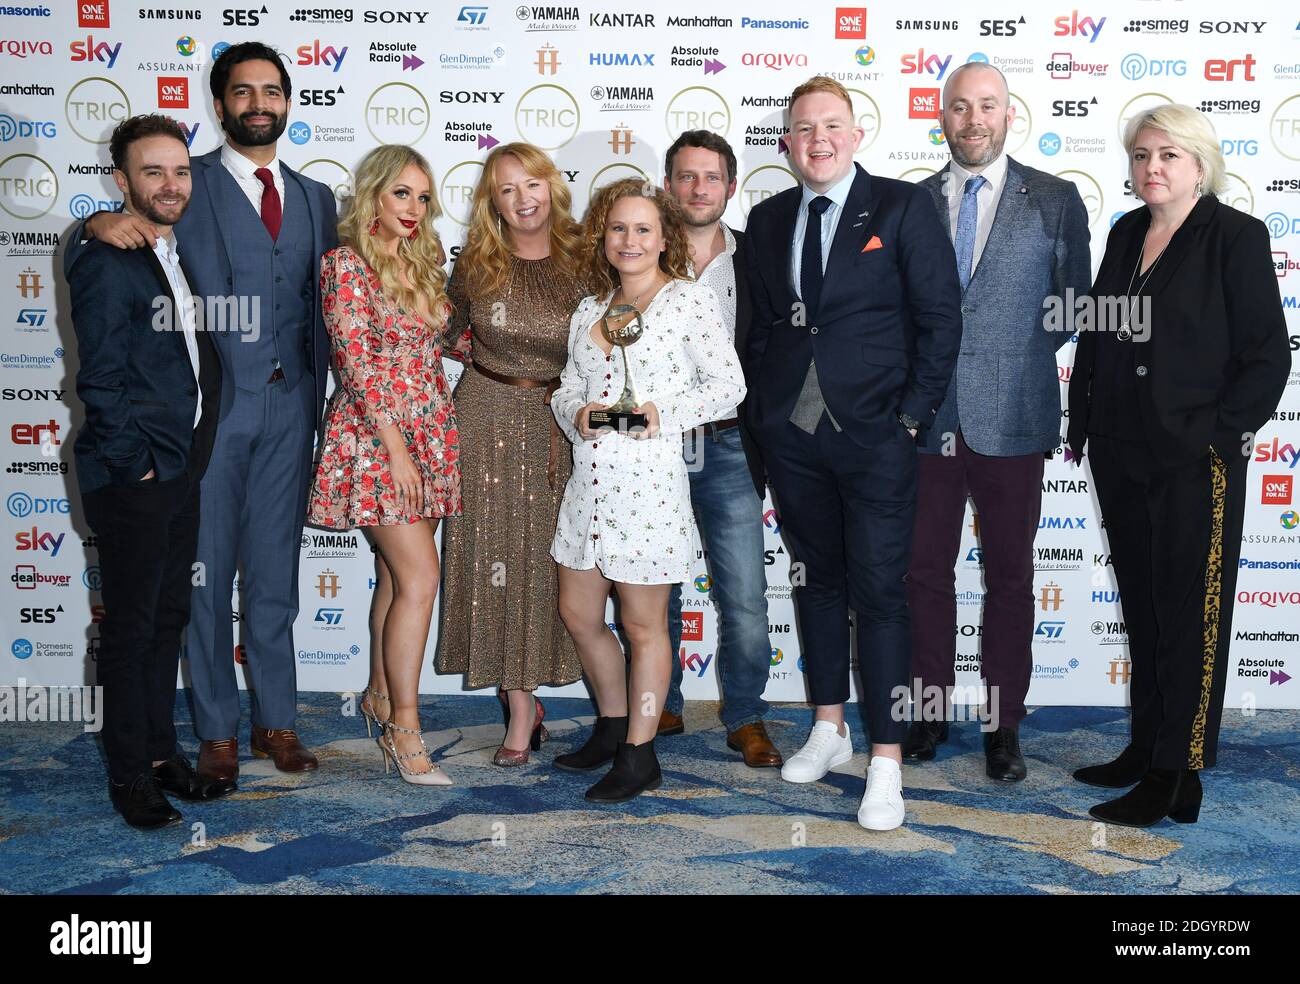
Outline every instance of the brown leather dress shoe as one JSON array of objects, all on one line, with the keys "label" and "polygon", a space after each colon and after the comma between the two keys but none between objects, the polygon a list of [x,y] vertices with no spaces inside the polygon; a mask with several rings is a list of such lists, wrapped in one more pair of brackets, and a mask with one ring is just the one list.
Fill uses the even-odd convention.
[{"label": "brown leather dress shoe", "polygon": [[206,783],[223,785],[236,783],[239,774],[238,755],[238,739],[234,738],[201,741],[196,771],[199,778]]},{"label": "brown leather dress shoe", "polygon": [[669,736],[683,734],[684,730],[683,718],[666,710],[662,712],[657,728],[657,736]]},{"label": "brown leather dress shoe", "polygon": [[271,758],[276,768],[284,772],[299,772],[318,769],[318,759],[303,746],[293,729],[265,729],[256,726],[252,728],[251,749],[254,756],[260,758]]},{"label": "brown leather dress shoe", "polygon": [[744,725],[729,734],[726,742],[728,747],[741,752],[746,765],[753,768],[781,767],[784,761],[781,754],[771,741],[765,729],[764,722],[760,721]]}]

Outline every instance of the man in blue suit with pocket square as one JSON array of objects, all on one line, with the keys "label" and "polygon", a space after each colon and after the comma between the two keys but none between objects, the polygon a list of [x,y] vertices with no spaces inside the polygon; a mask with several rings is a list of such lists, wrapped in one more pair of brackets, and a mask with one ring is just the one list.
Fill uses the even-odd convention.
[{"label": "man in blue suit with pocket square", "polygon": [[[317,768],[317,760],[296,736],[296,654],[291,630],[298,611],[299,551],[315,433],[323,405],[329,363],[319,287],[320,256],[337,244],[336,209],[331,189],[280,164],[275,146],[286,125],[292,83],[276,50],[257,41],[231,45],[213,63],[210,82],[215,111],[227,136],[222,148],[193,159],[193,202],[175,228],[186,276],[203,301],[226,380],[211,463],[203,480],[198,555],[204,573],[195,587],[188,643],[196,731],[201,740],[198,773],[206,781],[233,783],[238,775],[239,706],[231,607],[233,581],[239,572],[244,613],[244,652],[251,692],[253,754],[290,773]],[[126,249],[151,244],[151,237],[131,216],[100,213],[87,220],[83,234]],[[70,244],[64,265],[74,262],[81,247]]]},{"label": "man in blue suit with pocket square", "polygon": [[850,693],[850,607],[857,614],[857,655],[868,734],[873,747],[857,821],[868,830],[893,830],[905,819],[900,769],[910,650],[910,629],[905,590],[916,496],[916,435],[930,425],[946,391],[960,342],[959,290],[954,253],[926,192],[909,183],[870,175],[853,161],[864,132],[856,126],[849,94],[839,82],[819,76],[795,88],[790,100],[789,157],[803,179],[802,186],[773,196],[752,209],[746,232],[753,315],[747,354],[748,419],[763,456],[791,553],[799,626],[815,720],[808,742],[781,769],[787,782],[815,782],[853,756],[842,708]]},{"label": "man in blue suit with pocket square", "polygon": [[197,546],[201,483],[212,450],[221,388],[221,367],[211,337],[198,329],[191,292],[180,267],[173,228],[191,200],[191,166],[185,135],[174,121],[158,114],[124,119],[109,140],[116,182],[126,198],[125,209],[154,233],[155,248],[127,252],[96,242],[82,250],[68,277],[78,354],[76,390],[86,413],[74,443],[77,482],[88,522],[97,539],[105,611],[95,678],[104,695],[103,745],[110,775],[110,800],[129,825],[154,830],[182,820],[163,793],[189,800],[208,799],[227,791],[226,786],[201,781],[177,744],[174,711],[181,634],[189,617],[191,573]]}]

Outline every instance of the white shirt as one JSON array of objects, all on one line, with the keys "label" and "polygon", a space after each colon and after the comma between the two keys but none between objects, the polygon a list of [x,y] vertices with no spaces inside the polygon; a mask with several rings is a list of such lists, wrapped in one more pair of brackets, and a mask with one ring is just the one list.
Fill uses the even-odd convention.
[{"label": "white shirt", "polygon": [[[243,191],[256,213],[260,216],[264,185],[255,173],[259,168],[257,164],[237,151],[227,142],[221,146],[221,162]],[[277,155],[266,167],[270,169],[280,199],[283,216],[286,201],[284,181]]]},{"label": "white shirt", "polygon": [[[823,273],[837,227],[844,210],[844,206],[856,175],[856,167],[852,167],[838,183],[825,192],[824,197],[831,199],[831,204],[821,216],[821,248]],[[795,293],[799,295],[801,288],[801,266],[804,235],[808,223],[809,203],[820,194],[804,183],[793,235],[792,262],[792,282]]]},{"label": "white shirt", "polygon": [[[737,312],[736,283],[735,277],[734,256],[737,246],[734,235],[724,222],[719,224],[724,236],[724,250],[719,253],[697,275],[691,263],[690,270],[697,281],[711,287],[721,306],[724,320],[734,347]],[[727,419],[737,416],[737,408],[733,407],[730,411],[718,419]]]},{"label": "white shirt", "polygon": [[193,426],[197,427],[202,415],[202,394],[199,385],[199,357],[195,333],[196,329],[195,307],[191,292],[180,265],[174,234],[169,233],[166,237],[158,236],[153,249],[168,277],[177,313],[180,318],[187,352],[199,394],[197,398]]},{"label": "white shirt", "polygon": [[[1008,167],[1006,154],[1002,154],[981,172],[986,182],[976,193],[977,211],[977,228],[972,260],[971,273],[975,272],[992,227],[1007,175]],[[958,218],[966,181],[975,175],[952,159],[945,188],[950,214],[950,235],[955,243]]]}]

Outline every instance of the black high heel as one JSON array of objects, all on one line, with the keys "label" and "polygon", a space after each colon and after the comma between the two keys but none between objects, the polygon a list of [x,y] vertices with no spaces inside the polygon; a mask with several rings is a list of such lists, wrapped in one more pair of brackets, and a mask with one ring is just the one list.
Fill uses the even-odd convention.
[{"label": "black high heel", "polygon": [[1195,823],[1198,819],[1203,793],[1198,770],[1180,770],[1150,769],[1138,784],[1126,794],[1114,800],[1093,807],[1088,811],[1095,819],[1112,824],[1131,827],[1149,827],[1167,816],[1178,823]]}]

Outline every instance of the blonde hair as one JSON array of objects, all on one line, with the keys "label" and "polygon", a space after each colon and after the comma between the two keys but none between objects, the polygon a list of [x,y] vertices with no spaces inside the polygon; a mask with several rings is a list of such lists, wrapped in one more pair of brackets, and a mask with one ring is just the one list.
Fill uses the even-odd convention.
[{"label": "blonde hair", "polygon": [[852,118],[853,108],[851,98],[846,88],[838,81],[825,76],[815,76],[802,83],[793,90],[787,104],[792,123],[794,105],[799,98],[805,95],[818,92],[824,92],[836,96],[844,101]]},{"label": "blonde hair", "polygon": [[[435,318],[449,307],[446,291],[447,275],[443,267],[446,256],[433,222],[440,214],[431,167],[425,158],[413,148],[403,145],[382,145],[368,153],[356,170],[353,194],[346,204],[338,228],[340,241],[357,252],[379,279],[384,293],[396,303],[411,312],[423,312]],[[416,165],[429,180],[431,197],[414,239],[401,238],[396,258],[386,253],[370,230],[381,210],[380,195],[395,183],[402,172],[410,165]],[[403,264],[413,287],[404,286],[399,273]]]},{"label": "blonde hair", "polygon": [[1169,103],[1148,109],[1129,120],[1123,135],[1123,144],[1130,163],[1138,135],[1145,127],[1164,132],[1174,144],[1182,148],[1194,157],[1200,166],[1202,173],[1201,186],[1206,193],[1221,194],[1226,185],[1226,166],[1218,137],[1208,118],[1193,107],[1181,104]]},{"label": "blonde hair", "polygon": [[589,272],[587,281],[598,297],[608,294],[622,282],[619,273],[605,255],[605,237],[609,213],[618,200],[629,197],[641,197],[650,200],[657,208],[665,240],[665,248],[659,257],[659,268],[673,278],[689,280],[689,246],[686,234],[684,214],[678,201],[663,189],[642,178],[627,178],[602,186],[591,199],[584,223],[584,253]]},{"label": "blonde hair", "polygon": [[524,142],[501,144],[492,150],[484,162],[483,172],[472,196],[468,234],[456,264],[471,291],[495,292],[503,287],[508,275],[510,257],[513,251],[510,228],[503,221],[493,201],[498,185],[494,167],[506,154],[515,157],[529,176],[546,180],[550,189],[550,253],[553,263],[562,273],[576,277],[579,271],[582,246],[582,229],[571,214],[572,199],[565,180],[552,160],[543,150]]}]

